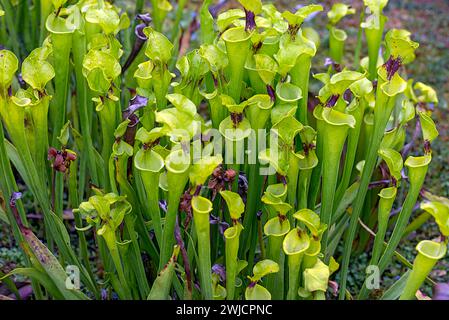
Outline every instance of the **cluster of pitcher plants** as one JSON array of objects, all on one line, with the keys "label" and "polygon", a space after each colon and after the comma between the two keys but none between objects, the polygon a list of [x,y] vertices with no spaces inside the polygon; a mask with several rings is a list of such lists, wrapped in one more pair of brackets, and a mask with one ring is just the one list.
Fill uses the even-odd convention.
[{"label": "cluster of pitcher plants", "polygon": [[[386,18],[382,12],[388,1],[365,0],[353,65],[346,62],[344,16],[358,13],[346,4],[336,4],[327,12],[328,26],[326,41],[306,23],[317,14],[326,17],[322,5],[299,6],[293,11],[279,11],[274,5],[255,0],[239,0],[240,6],[224,11],[205,0],[190,26],[181,28],[186,1],[152,0],[147,12],[144,1],[135,1],[135,12],[128,12],[105,0],[80,0],[24,1],[25,5],[2,0],[0,67],[0,216],[25,254],[26,266],[0,275],[0,280],[21,298],[12,280],[17,274],[30,278],[35,299],[185,299],[308,300],[341,299],[416,299],[424,283],[436,285],[428,275],[438,261],[446,255],[449,226],[449,200],[425,192],[423,185],[432,155],[431,144],[439,135],[431,116],[438,101],[436,92],[428,85],[408,79],[403,66],[413,62],[418,45],[407,30],[384,30]],[[389,288],[376,286],[370,274],[359,288],[348,289],[351,256],[368,251],[370,267],[376,267],[380,278],[395,259],[409,269]],[[438,225],[441,236],[418,243],[414,262],[407,261],[397,250],[400,242],[429,219]],[[33,233],[21,194],[24,190],[32,195],[35,210],[43,215],[43,240]],[[79,285],[67,286],[67,265],[78,271]],[[329,53],[325,64],[313,58],[320,49]],[[18,25],[14,17],[17,11],[26,17],[26,25]],[[319,92],[313,92],[308,83],[319,83]],[[315,64],[327,72],[311,74]],[[368,57],[362,57],[365,38]]]}]

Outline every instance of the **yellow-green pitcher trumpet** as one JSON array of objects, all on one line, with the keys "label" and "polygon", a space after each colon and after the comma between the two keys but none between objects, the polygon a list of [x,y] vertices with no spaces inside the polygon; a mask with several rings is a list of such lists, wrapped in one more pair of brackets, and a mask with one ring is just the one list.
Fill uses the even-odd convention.
[{"label": "yellow-green pitcher trumpet", "polygon": [[271,295],[269,291],[264,287],[257,283],[265,276],[269,274],[279,272],[280,267],[277,263],[268,259],[260,261],[254,266],[253,271],[253,277],[248,277],[251,281],[247,288],[245,292],[245,300],[271,300]]},{"label": "yellow-green pitcher trumpet", "polygon": [[382,14],[382,10],[387,6],[388,0],[364,0],[364,4],[369,10],[370,14],[365,21],[361,23],[360,27],[364,29],[366,35],[368,48],[369,60],[369,77],[372,81],[376,77],[377,63],[379,54],[379,50],[381,45],[384,28],[387,18]]},{"label": "yellow-green pitcher trumpet", "polygon": [[148,200],[149,215],[145,218],[151,218],[155,232],[156,238],[160,244],[162,240],[162,227],[159,206],[159,180],[161,171],[165,165],[163,155],[160,154],[153,144],[157,143],[157,140],[165,134],[161,128],[155,128],[149,132],[143,128],[139,129],[136,134],[136,139],[143,143],[140,150],[138,150],[134,157],[134,165],[139,172],[146,192],[147,202]]},{"label": "yellow-green pitcher trumpet", "polygon": [[[423,156],[417,157],[410,156],[405,162],[405,166],[408,168],[408,172],[410,187],[397,220],[395,227],[386,247],[378,263],[380,271],[383,272],[390,262],[393,255],[401,239],[412,212],[425,178],[429,164],[431,160],[431,155],[429,154]],[[359,295],[360,298],[364,298],[367,294],[368,290],[364,284]]]},{"label": "yellow-green pitcher trumpet", "polygon": [[412,271],[409,276],[405,287],[400,297],[400,300],[411,300],[415,299],[417,291],[437,262],[445,256],[447,251],[447,242],[439,242],[424,240],[419,243],[416,248],[418,254],[415,259],[413,265]]},{"label": "yellow-green pitcher trumpet", "polygon": [[[354,240],[359,218],[362,211],[370,180],[377,163],[377,155],[385,130],[395,106],[397,97],[407,89],[407,82],[400,76],[398,71],[402,65],[411,62],[415,57],[414,51],[419,45],[410,39],[410,33],[405,30],[401,30],[393,29],[388,32],[385,38],[386,46],[389,57],[386,63],[378,68],[378,82],[376,94],[376,102],[374,110],[374,128],[370,141],[369,149],[366,154],[364,168],[360,182],[358,193],[354,202],[348,234],[345,245],[344,255],[342,264],[340,300],[344,298],[344,293],[345,289],[352,244]],[[416,199],[410,198],[414,206]],[[416,161],[411,160],[408,164],[411,164]],[[408,216],[404,219],[408,222]],[[429,161],[420,161],[424,163]]]},{"label": "yellow-green pitcher trumpet", "polygon": [[238,261],[239,241],[239,237],[243,227],[239,221],[241,214],[245,211],[245,206],[239,194],[230,191],[221,191],[220,194],[225,200],[227,204],[231,218],[234,225],[226,229],[224,233],[225,240],[226,268],[226,281],[227,299],[230,300],[234,299],[235,285],[235,279],[238,272]]},{"label": "yellow-green pitcher trumpet", "polygon": [[[268,236],[268,257],[282,267],[284,264],[284,255],[281,249],[282,243],[285,236],[290,230],[290,223],[286,213],[291,210],[292,207],[287,203],[283,202],[282,198],[277,197],[277,191],[285,190],[285,195],[287,191],[287,187],[281,183],[276,185],[270,185],[262,198],[262,200],[266,205],[269,212],[269,218],[264,227],[264,234]],[[283,299],[283,292],[284,272],[281,268],[280,272],[274,275],[269,275],[267,281],[267,287],[274,299]],[[275,195],[270,191],[275,191]]]},{"label": "yellow-green pitcher trumpet", "polygon": [[190,164],[190,157],[184,153],[183,149],[178,149],[171,152],[165,159],[165,166],[167,170],[168,200],[168,207],[162,234],[161,253],[159,265],[159,271],[168,262],[175,239],[174,238],[174,229],[179,206],[180,198],[188,181]]},{"label": "yellow-green pitcher trumpet", "polygon": [[201,291],[204,299],[210,300],[213,298],[212,287],[211,262],[210,241],[210,228],[209,215],[212,210],[212,203],[206,198],[199,196],[194,196],[192,199],[192,206],[195,229],[198,239],[198,254],[199,260],[198,264],[200,276]]},{"label": "yellow-green pitcher trumpet", "polygon": [[287,300],[295,300],[297,296],[297,293],[299,285],[300,274],[301,264],[305,251],[309,248],[310,244],[310,238],[305,230],[298,227],[291,230],[285,237],[283,243],[283,250],[288,257],[288,287]]},{"label": "yellow-green pitcher trumpet", "polygon": [[384,240],[387,229],[392,207],[396,197],[397,189],[395,186],[387,188],[382,189],[379,195],[380,199],[378,209],[378,227],[374,242],[372,253],[371,264],[376,264],[381,256],[383,247]]},{"label": "yellow-green pitcher trumpet", "polygon": [[230,79],[228,88],[230,96],[239,104],[241,94],[244,71],[246,60],[250,53],[251,37],[252,31],[248,31],[243,27],[234,27],[229,29],[222,34],[222,38],[226,45],[226,50],[229,62],[229,75]]},{"label": "yellow-green pitcher trumpet", "polygon": [[298,9],[294,14],[288,11],[283,12],[283,17],[288,21],[288,35],[281,36],[280,45],[280,49],[285,52],[278,51],[277,57],[290,68],[289,72],[292,79],[292,83],[300,88],[304,95],[299,103],[297,113],[297,117],[300,122],[304,124],[308,124],[307,115],[307,106],[309,87],[309,82],[311,62],[317,51],[319,44],[311,39],[305,31],[300,28],[306,18],[312,14],[322,11],[324,7],[313,4],[304,6]]},{"label": "yellow-green pitcher trumpet", "polygon": [[328,26],[330,34],[329,37],[330,53],[330,57],[337,63],[341,64],[344,52],[344,44],[347,38],[347,35],[345,31],[336,27],[336,24],[343,18],[348,15],[355,13],[355,9],[345,4],[341,3],[335,3],[327,14],[329,19],[330,25]]}]

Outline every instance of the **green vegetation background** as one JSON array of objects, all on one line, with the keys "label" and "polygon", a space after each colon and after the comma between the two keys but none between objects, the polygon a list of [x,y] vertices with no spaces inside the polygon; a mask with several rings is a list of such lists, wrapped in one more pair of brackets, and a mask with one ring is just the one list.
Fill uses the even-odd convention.
[{"label": "green vegetation background", "polygon": [[[426,189],[437,195],[449,197],[449,112],[448,108],[449,94],[449,4],[448,0],[391,0],[384,12],[389,18],[386,28],[403,28],[412,32],[414,40],[420,43],[420,47],[417,52],[416,61],[409,66],[407,72],[414,79],[433,86],[438,92],[440,102],[434,113],[435,120],[438,126],[440,136],[433,146],[434,154],[425,185]],[[0,270],[6,273],[16,267],[23,265],[23,257],[15,243],[11,242],[10,232],[5,224],[0,222]],[[435,223],[426,223],[417,232],[410,235],[408,241],[402,243],[398,249],[411,262],[416,253],[414,248],[420,240],[429,239],[438,235],[438,230]],[[327,20],[325,15],[321,14],[308,23],[320,33],[322,41],[322,46],[314,60],[312,72],[318,72],[325,62],[328,37],[326,26]],[[368,255],[362,254],[353,259],[350,270],[349,289],[360,285],[364,278],[364,267],[369,259]],[[348,34],[346,52],[353,52],[355,45],[359,20],[358,15],[347,17],[342,21]],[[438,263],[437,267],[432,271],[431,278],[439,282],[449,282],[449,256]],[[405,272],[399,263],[394,265],[387,271],[383,280],[383,286],[388,286],[400,275]],[[202,1],[189,1],[182,23],[186,29]],[[325,7],[325,11],[329,10],[333,3],[342,2],[352,5],[360,12],[363,0],[315,0]],[[36,228],[38,236],[41,222],[38,215],[33,212],[35,206],[29,196],[28,207],[29,217]],[[278,0],[273,2],[281,8],[292,9],[299,4],[307,4],[312,1]],[[115,3],[124,8],[133,8],[133,0],[119,0]],[[235,1],[224,1],[224,8],[236,6]],[[350,66],[353,63],[349,54],[343,64]],[[67,212],[66,218],[71,219],[71,213]],[[4,288],[0,284],[0,295]],[[19,281],[25,281],[25,279],[15,279]],[[364,48],[365,56],[368,49]],[[425,293],[430,293],[428,287]],[[165,27],[170,31],[170,26]],[[24,191],[26,197],[28,192]]]}]

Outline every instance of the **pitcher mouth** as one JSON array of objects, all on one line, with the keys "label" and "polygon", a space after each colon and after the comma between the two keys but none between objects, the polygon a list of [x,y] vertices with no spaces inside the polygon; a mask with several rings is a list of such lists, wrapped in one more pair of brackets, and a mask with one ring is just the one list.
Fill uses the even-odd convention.
[{"label": "pitcher mouth", "polygon": [[234,27],[225,31],[222,35],[223,40],[228,43],[235,43],[244,42],[248,40],[249,40],[252,35],[252,34],[251,30],[250,32],[246,31],[245,27]]},{"label": "pitcher mouth", "polygon": [[269,193],[275,197],[278,198],[285,196],[287,193],[287,187],[286,185],[282,183],[278,183],[278,184],[269,185],[267,188],[266,192]]},{"label": "pitcher mouth", "polygon": [[342,42],[346,40],[347,39],[347,35],[345,31],[334,27],[331,29],[331,33],[333,37],[337,40]]},{"label": "pitcher mouth", "polygon": [[405,161],[405,165],[410,168],[416,168],[428,166],[431,161],[431,156],[430,154],[426,154],[426,155],[418,157],[415,157],[411,156]]},{"label": "pitcher mouth", "polygon": [[278,237],[283,236],[289,232],[290,230],[290,224],[288,219],[286,219],[286,216],[278,215],[279,216],[273,218],[266,222],[265,226],[264,227],[264,232],[267,236],[271,236]]},{"label": "pitcher mouth", "polygon": [[192,198],[192,206],[193,210],[199,213],[206,214],[208,214],[211,210],[212,212],[212,203],[206,198],[200,196],[196,196]]},{"label": "pitcher mouth", "polygon": [[380,191],[379,196],[385,199],[391,199],[395,197],[397,193],[397,188],[395,187],[387,187],[389,188],[385,188]]},{"label": "pitcher mouth", "polygon": [[186,156],[182,150],[177,150],[177,151],[170,154],[167,158],[165,162],[167,169],[173,173],[183,173],[187,170],[190,165],[190,158]]},{"label": "pitcher mouth", "polygon": [[419,243],[416,248],[418,252],[428,258],[438,260],[444,257],[446,253],[447,249],[445,244],[444,243],[440,243],[433,241],[428,240],[424,240]]},{"label": "pitcher mouth", "polygon": [[339,127],[343,126],[347,126],[351,128],[355,128],[355,118],[351,115],[346,114],[334,109],[330,108],[324,108],[322,114],[323,120],[327,123],[331,125]]},{"label": "pitcher mouth", "polygon": [[310,239],[306,232],[298,228],[295,228],[290,231],[285,238],[283,242],[283,246],[284,252],[288,255],[293,255],[300,254],[306,252],[310,245]]},{"label": "pitcher mouth", "polygon": [[237,224],[233,226],[228,228],[224,231],[224,235],[227,240],[237,238],[240,234],[240,233],[243,228],[241,224]]},{"label": "pitcher mouth", "polygon": [[290,102],[295,102],[301,99],[302,97],[302,92],[300,88],[290,83],[279,83],[276,87],[276,96],[282,101],[287,103]]},{"label": "pitcher mouth", "polygon": [[[134,163],[136,167],[140,170],[144,171],[157,173],[161,171],[164,166],[164,162],[162,157],[156,152],[150,149],[143,149],[138,151],[135,157]],[[149,163],[145,162],[144,164],[143,162],[148,159]],[[148,157],[149,158],[145,159],[144,158],[148,156]]]}]

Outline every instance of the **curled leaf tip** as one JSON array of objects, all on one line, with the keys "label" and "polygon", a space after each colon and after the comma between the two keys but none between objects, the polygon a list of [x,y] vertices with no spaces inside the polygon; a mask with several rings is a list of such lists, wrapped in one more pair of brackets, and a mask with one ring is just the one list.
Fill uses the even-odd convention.
[{"label": "curled leaf tip", "polygon": [[138,14],[136,15],[136,19],[141,21],[147,25],[149,25],[152,21],[151,15],[149,13],[146,13],[142,14]]},{"label": "curled leaf tip", "polygon": [[128,118],[138,110],[146,106],[148,102],[148,98],[138,95],[137,95],[133,97],[129,102],[128,108],[123,111],[123,118]]},{"label": "curled leaf tip", "polygon": [[15,207],[17,200],[21,199],[22,197],[22,193],[20,192],[13,192],[10,198],[10,205],[11,207]]},{"label": "curled leaf tip", "polygon": [[136,25],[134,32],[137,38],[142,41],[146,41],[147,40],[147,36],[145,35],[144,30],[147,26],[147,25],[143,23]]}]

